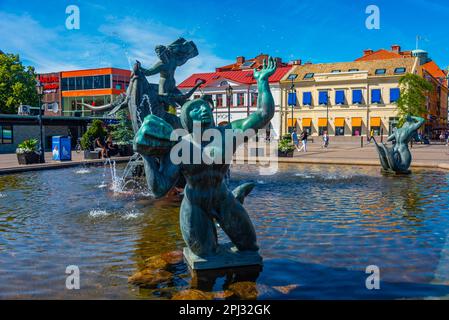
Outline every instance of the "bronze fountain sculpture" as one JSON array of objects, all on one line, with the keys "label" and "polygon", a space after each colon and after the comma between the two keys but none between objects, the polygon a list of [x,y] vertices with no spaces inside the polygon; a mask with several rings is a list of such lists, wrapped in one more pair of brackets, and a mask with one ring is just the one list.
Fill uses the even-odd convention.
[{"label": "bronze fountain sculpture", "polygon": [[[262,265],[262,259],[259,255],[255,229],[248,214],[243,206],[244,199],[255,186],[251,183],[245,183],[231,192],[225,182],[225,177],[231,163],[233,154],[240,143],[234,136],[241,134],[253,135],[268,124],[274,115],[274,101],[267,79],[276,71],[276,60],[270,57],[260,70],[254,70],[254,77],[257,81],[258,93],[257,110],[246,118],[234,121],[225,126],[217,126],[214,122],[210,101],[204,97],[188,101],[188,97],[204,82],[200,81],[185,95],[177,89],[174,77],[175,69],[198,54],[195,44],[180,38],[167,47],[161,46],[156,47],[156,52],[161,61],[149,69],[142,68],[139,62],[135,63],[128,91],[111,104],[98,107],[86,106],[94,110],[102,110],[113,108],[112,113],[123,107],[128,105],[135,133],[134,148],[143,158],[147,183],[156,198],[164,197],[180,180],[185,179],[184,195],[180,210],[180,221],[181,233],[188,247],[184,249],[184,256],[192,269],[196,270],[255,265]],[[225,245],[218,244],[217,223],[232,242]],[[149,84],[145,76],[161,73],[160,85]],[[181,106],[180,117],[167,112],[169,106]],[[201,138],[205,133],[212,130],[221,137],[207,140]],[[179,163],[173,161],[174,150],[178,150],[180,145],[181,157],[185,160]],[[197,153],[207,156],[201,158],[199,162],[194,159]],[[175,134],[179,129],[184,130],[182,134]]]}]

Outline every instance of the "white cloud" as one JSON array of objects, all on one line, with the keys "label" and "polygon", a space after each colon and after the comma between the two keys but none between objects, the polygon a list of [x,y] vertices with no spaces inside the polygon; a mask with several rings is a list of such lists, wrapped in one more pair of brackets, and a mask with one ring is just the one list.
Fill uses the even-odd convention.
[{"label": "white cloud", "polygon": [[[18,15],[0,12],[0,49],[6,52],[18,53],[25,62],[34,66],[38,72],[47,72],[110,66],[125,68],[130,68],[134,61],[138,60],[145,66],[149,66],[157,61],[154,51],[154,47],[159,44],[168,44],[182,36],[195,41],[199,49],[199,56],[189,61],[177,70],[176,77],[179,83],[193,73],[214,71],[217,66],[229,64],[230,62],[213,54],[210,47],[203,39],[192,39],[189,32],[166,26],[147,20],[139,20],[130,17],[120,18],[108,17],[94,34],[87,34],[82,30],[66,30],[62,24],[60,28],[46,28],[27,14]],[[155,78],[153,82],[158,82]]]}]

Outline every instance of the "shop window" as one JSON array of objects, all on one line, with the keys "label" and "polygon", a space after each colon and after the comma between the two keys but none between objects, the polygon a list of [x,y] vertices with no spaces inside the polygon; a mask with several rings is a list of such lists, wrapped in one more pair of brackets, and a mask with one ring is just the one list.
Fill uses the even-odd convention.
[{"label": "shop window", "polygon": [[335,127],[335,135],[338,136],[344,136],[345,132],[345,127],[343,126],[339,126],[341,127]]},{"label": "shop window", "polygon": [[355,126],[357,127],[352,127],[352,135],[355,136],[359,136],[361,135],[361,131],[362,127],[360,126]]},{"label": "shop window", "polygon": [[111,76],[109,75],[105,75],[104,78],[104,88],[111,88]]},{"label": "shop window", "polygon": [[244,104],[244,93],[237,93],[237,100],[238,106],[243,106]]},{"label": "shop window", "polygon": [[221,94],[217,94],[216,97],[216,107],[222,107],[223,105],[223,95]]},{"label": "shop window", "polygon": [[251,94],[251,106],[256,106],[257,104],[258,97],[258,93],[256,92],[252,93]]},{"label": "shop window", "polygon": [[303,131],[308,132],[306,133],[310,136],[312,132],[312,127],[310,126],[306,127],[303,127]]}]

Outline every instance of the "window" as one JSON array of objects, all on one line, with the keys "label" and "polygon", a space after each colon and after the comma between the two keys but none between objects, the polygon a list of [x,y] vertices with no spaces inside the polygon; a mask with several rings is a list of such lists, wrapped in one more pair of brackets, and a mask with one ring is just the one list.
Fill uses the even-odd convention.
[{"label": "window", "polygon": [[297,97],[296,92],[289,92],[288,95],[288,106],[296,106],[297,102]]},{"label": "window", "polygon": [[362,104],[362,90],[360,89],[356,89],[352,91],[352,103],[355,104]]},{"label": "window", "polygon": [[13,142],[13,130],[11,125],[0,125],[0,144],[12,144]]},{"label": "window", "polygon": [[296,79],[298,75],[296,74],[291,74],[286,78],[291,81]]},{"label": "window", "polygon": [[61,91],[67,91],[68,89],[68,78],[62,78],[61,81]]},{"label": "window", "polygon": [[104,77],[102,76],[94,76],[93,79],[93,88],[96,89],[100,89],[104,88]]},{"label": "window", "polygon": [[311,92],[303,92],[303,105],[306,105],[311,106],[312,104],[312,96]]},{"label": "window", "polygon": [[356,72],[360,70],[356,68],[352,69],[347,70],[350,72]]},{"label": "window", "polygon": [[244,93],[237,93],[237,102],[238,106],[243,106],[244,104]]},{"label": "window", "polygon": [[394,73],[397,74],[401,74],[405,73],[406,69],[405,67],[397,67],[399,68],[395,68]]},{"label": "window", "polygon": [[362,118],[358,117],[353,117],[352,120],[352,135],[355,136],[360,136],[362,133]]},{"label": "window", "polygon": [[93,77],[91,76],[87,76],[83,78],[84,86],[84,90],[94,89],[93,88]]},{"label": "window", "polygon": [[319,105],[327,105],[328,103],[328,92],[326,91],[320,91],[319,94]]},{"label": "window", "polygon": [[335,118],[335,135],[338,136],[344,136],[345,130],[345,118],[341,118]]},{"label": "window", "polygon": [[68,78],[68,90],[76,90],[75,83],[75,78],[71,77],[73,78]]},{"label": "window", "polygon": [[391,88],[390,91],[390,103],[394,103],[398,101],[400,96],[400,89],[398,88]]},{"label": "window", "polygon": [[244,62],[241,66],[241,68],[250,68],[254,63],[254,61],[248,61]]},{"label": "window", "polygon": [[257,106],[258,94],[257,92],[253,92],[255,93],[251,93],[251,106]]},{"label": "window", "polygon": [[304,77],[303,79],[310,79],[314,77],[314,73],[307,73]]},{"label": "window", "polygon": [[345,91],[343,90],[337,90],[335,93],[335,104],[340,105],[344,105],[345,103]]},{"label": "window", "polygon": [[331,73],[339,73],[342,71],[340,70],[332,70]]},{"label": "window", "polygon": [[76,90],[83,90],[83,84],[82,77],[76,77],[75,80],[75,84]]},{"label": "window", "polygon": [[223,95],[221,94],[217,94],[216,97],[216,107],[222,107],[223,105]]},{"label": "window", "polygon": [[376,75],[384,75],[386,73],[386,69],[376,69],[375,72]]},{"label": "window", "polygon": [[111,88],[111,76],[109,75],[104,75],[104,88]]},{"label": "window", "polygon": [[372,89],[371,92],[371,103],[375,103],[380,104],[382,99],[381,98],[381,89]]}]

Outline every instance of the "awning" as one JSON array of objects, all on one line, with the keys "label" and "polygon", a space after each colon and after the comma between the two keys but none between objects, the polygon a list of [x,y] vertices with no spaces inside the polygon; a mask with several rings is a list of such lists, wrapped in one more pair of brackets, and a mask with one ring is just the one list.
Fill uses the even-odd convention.
[{"label": "awning", "polygon": [[373,127],[380,127],[381,125],[381,118],[379,117],[371,117],[370,120],[370,126]]},{"label": "awning", "polygon": [[345,118],[335,118],[335,127],[344,127],[345,125]]},{"label": "awning", "polygon": [[361,127],[362,125],[362,118],[360,117],[355,117],[353,118],[352,119],[352,127]]},{"label": "awning", "polygon": [[303,118],[302,121],[302,126],[305,127],[311,127],[311,125],[312,119],[310,118]]},{"label": "awning", "polygon": [[319,118],[318,121],[318,127],[327,127],[327,118]]},{"label": "awning", "polygon": [[297,121],[297,119],[296,118],[292,119],[293,118],[288,118],[287,121],[287,127],[296,127]]}]

